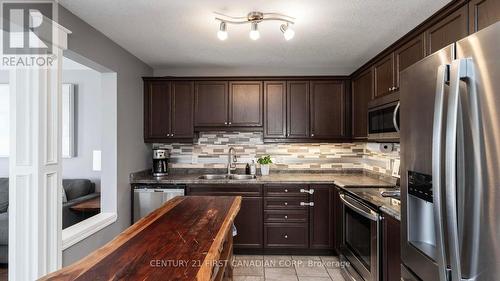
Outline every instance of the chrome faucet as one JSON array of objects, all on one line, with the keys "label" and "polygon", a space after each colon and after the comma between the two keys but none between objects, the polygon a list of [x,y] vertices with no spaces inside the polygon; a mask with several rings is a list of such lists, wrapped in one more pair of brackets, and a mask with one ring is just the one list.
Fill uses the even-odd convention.
[{"label": "chrome faucet", "polygon": [[234,148],[235,147],[230,147],[228,151],[228,159],[227,170],[227,174],[230,175],[231,173],[231,171],[236,169],[236,164],[235,164],[237,160],[236,152]]}]

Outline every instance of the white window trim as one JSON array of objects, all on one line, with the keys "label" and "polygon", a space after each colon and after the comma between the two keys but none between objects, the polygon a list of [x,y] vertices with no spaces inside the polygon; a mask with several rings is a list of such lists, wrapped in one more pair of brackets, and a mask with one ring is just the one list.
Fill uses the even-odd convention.
[{"label": "white window trim", "polygon": [[62,251],[72,246],[86,238],[90,236],[104,228],[113,223],[117,220],[117,213],[100,213],[83,221],[67,228],[62,230]]},{"label": "white window trim", "polygon": [[[62,83],[62,96],[61,100],[63,105],[62,115],[62,159],[68,159],[73,158],[77,156],[75,148],[76,146],[76,139],[75,124],[76,120],[75,111],[75,90],[74,92],[75,85],[70,83]],[[65,113],[65,106],[67,111]],[[67,140],[65,135],[65,134],[67,134]]]},{"label": "white window trim", "polygon": [[[62,251],[67,249],[117,221],[117,156],[116,152],[117,144],[117,74],[113,72],[111,73],[102,73],[102,92],[109,94],[103,96],[102,103],[106,105],[107,109],[104,113],[103,120],[104,128],[111,127],[115,130],[107,131],[103,134],[102,153],[103,156],[101,165],[106,172],[101,175],[101,186],[114,186],[116,189],[111,189],[101,190],[101,212],[76,224],[61,230]],[[62,215],[62,208],[59,208],[60,215]]]}]

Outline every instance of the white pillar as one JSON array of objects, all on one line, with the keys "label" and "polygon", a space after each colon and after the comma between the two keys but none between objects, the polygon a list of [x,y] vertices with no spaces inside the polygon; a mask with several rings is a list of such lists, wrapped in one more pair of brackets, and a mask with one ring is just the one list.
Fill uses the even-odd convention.
[{"label": "white pillar", "polygon": [[34,280],[61,267],[62,261],[61,239],[62,225],[62,202],[61,193],[62,189],[61,166],[61,129],[62,53],[67,45],[67,36],[70,32],[53,21],[54,41],[53,52],[57,59],[53,68],[45,68],[15,69],[10,72],[11,97],[10,102],[10,143],[9,178],[9,280]]}]

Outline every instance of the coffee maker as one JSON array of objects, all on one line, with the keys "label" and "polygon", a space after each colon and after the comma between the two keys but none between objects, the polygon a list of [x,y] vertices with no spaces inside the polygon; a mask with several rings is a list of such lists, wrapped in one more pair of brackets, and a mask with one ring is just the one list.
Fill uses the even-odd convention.
[{"label": "coffee maker", "polygon": [[167,172],[168,164],[168,158],[169,158],[167,149],[153,149],[153,176],[159,177],[168,175],[168,170]]}]

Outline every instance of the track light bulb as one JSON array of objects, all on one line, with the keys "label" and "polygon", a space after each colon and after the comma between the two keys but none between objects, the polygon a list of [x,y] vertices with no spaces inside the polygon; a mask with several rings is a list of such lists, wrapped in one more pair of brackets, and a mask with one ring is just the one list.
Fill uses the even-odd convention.
[{"label": "track light bulb", "polygon": [[253,40],[258,40],[260,38],[260,34],[258,30],[258,23],[254,22],[252,22],[251,25],[251,30],[249,34],[249,37]]},{"label": "track light bulb", "polygon": [[217,32],[217,36],[219,40],[223,41],[227,39],[228,37],[227,29],[225,21],[220,23],[219,31]]},{"label": "track light bulb", "polygon": [[285,24],[282,24],[280,28],[280,29],[283,33],[285,40],[290,40],[294,37],[295,33],[295,31],[290,27],[289,23]]}]

